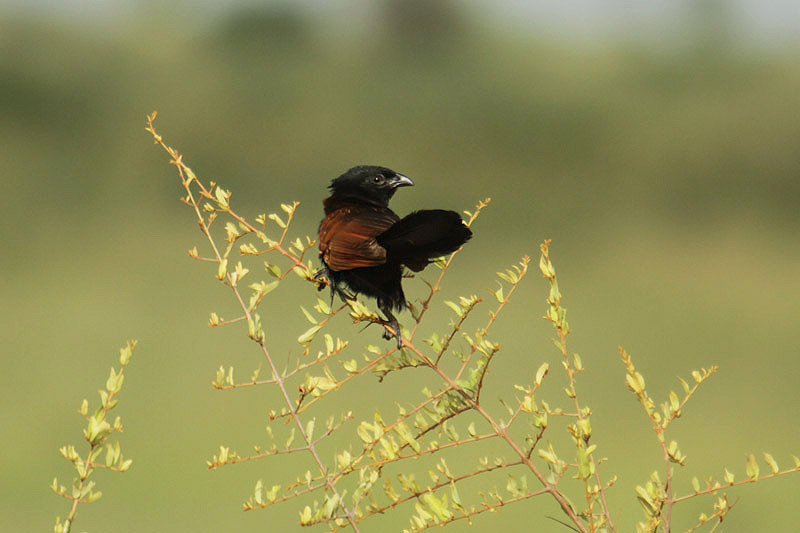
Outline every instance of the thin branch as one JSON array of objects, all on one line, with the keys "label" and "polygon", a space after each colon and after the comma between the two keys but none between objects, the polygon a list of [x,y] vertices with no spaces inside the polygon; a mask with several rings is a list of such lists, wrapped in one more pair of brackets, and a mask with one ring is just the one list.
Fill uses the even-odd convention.
[{"label": "thin branch", "polygon": [[382,507],[372,510],[358,519],[359,522],[377,514],[381,514],[402,504],[418,498],[426,493],[432,492],[451,485],[451,483],[458,483],[464,480],[471,478],[500,469],[513,467],[522,464],[521,461],[511,462],[488,466],[459,476],[451,477],[447,477],[447,480],[432,485],[423,490],[413,492],[410,494]]},{"label": "thin branch", "polygon": [[555,484],[549,482],[546,475],[537,467],[526,453],[509,434],[506,427],[499,424],[485,409],[442,370],[431,362],[422,352],[409,342],[407,347],[416,353],[423,361],[427,361],[429,366],[443,379],[448,386],[458,392],[470,406],[474,410],[478,413],[489,423],[500,438],[505,441],[526,467],[530,470],[543,486],[541,493],[547,492],[554,498],[571,521],[583,532],[589,532],[586,526],[568,501]]},{"label": "thin branch", "polygon": [[[339,500],[348,522],[354,531],[360,531],[354,516],[354,511],[348,508],[344,502],[333,480],[328,476],[327,468],[318,453],[314,443],[307,433],[305,426],[300,419],[297,409],[289,394],[285,379],[281,375],[262,337],[253,339],[259,346],[268,364],[295,426],[308,447],[308,451],[321,474],[326,480],[325,485]],[[167,146],[156,132],[153,125],[157,113],[147,116],[147,129],[153,136],[155,141],[172,157],[171,164],[176,166],[189,201],[195,212],[201,230],[206,237],[216,257],[221,264],[223,259],[209,230],[206,221],[194,196],[191,189],[191,182],[196,183],[204,197],[212,199],[211,193],[194,177],[194,173],[182,162],[182,158],[177,151]],[[249,323],[254,323],[251,311],[243,299],[230,273],[225,272],[223,281],[232,291]],[[277,248],[283,255],[293,260],[295,266],[301,266],[305,268],[295,257],[284,250],[279,241]],[[227,207],[226,212],[241,222],[251,231],[257,231]],[[281,239],[285,237],[287,231],[283,231]]]},{"label": "thin branch", "polygon": [[[496,512],[506,505],[517,502],[522,501],[550,492],[546,487],[539,490],[503,500],[496,504],[488,504],[484,503],[483,507],[470,511],[463,515],[455,516],[449,520],[436,522],[427,523],[423,528],[415,528],[414,531],[421,531],[446,525],[453,522],[465,519],[470,520],[475,516],[487,512]],[[579,531],[587,531],[584,529],[579,529]]]}]

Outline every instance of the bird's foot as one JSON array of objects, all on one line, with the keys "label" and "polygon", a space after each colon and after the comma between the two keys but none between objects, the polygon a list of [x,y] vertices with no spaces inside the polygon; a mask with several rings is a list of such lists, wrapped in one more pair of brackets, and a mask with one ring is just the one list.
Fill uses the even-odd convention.
[{"label": "bird's foot", "polygon": [[[384,327],[384,331],[382,337],[386,340],[391,340],[393,337],[396,338],[397,346],[398,349],[402,349],[403,343],[399,324],[396,319],[393,319],[388,321],[383,322]],[[389,327],[394,333],[390,332]]]},{"label": "bird's foot", "polygon": [[[317,290],[321,291],[330,283],[330,279],[328,273],[328,269],[323,266],[313,274],[312,280],[317,283]],[[325,280],[323,283],[323,279]]]}]

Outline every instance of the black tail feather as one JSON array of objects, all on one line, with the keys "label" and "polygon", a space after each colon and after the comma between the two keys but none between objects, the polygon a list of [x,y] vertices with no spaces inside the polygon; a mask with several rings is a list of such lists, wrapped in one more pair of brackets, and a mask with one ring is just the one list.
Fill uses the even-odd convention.
[{"label": "black tail feather", "polygon": [[472,232],[463,222],[459,214],[453,211],[438,210],[422,210],[411,213],[393,225],[386,231],[377,237],[377,242],[387,250],[387,256],[398,262],[405,264],[415,271],[421,270],[431,259],[454,252],[466,242],[472,236]]}]

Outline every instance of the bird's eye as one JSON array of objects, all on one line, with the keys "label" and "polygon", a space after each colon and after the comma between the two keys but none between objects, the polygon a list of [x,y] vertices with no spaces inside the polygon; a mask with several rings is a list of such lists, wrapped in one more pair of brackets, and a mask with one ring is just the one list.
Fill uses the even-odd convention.
[{"label": "bird's eye", "polygon": [[372,177],[372,182],[375,184],[379,184],[383,183],[385,178],[384,177],[383,175],[377,175]]}]

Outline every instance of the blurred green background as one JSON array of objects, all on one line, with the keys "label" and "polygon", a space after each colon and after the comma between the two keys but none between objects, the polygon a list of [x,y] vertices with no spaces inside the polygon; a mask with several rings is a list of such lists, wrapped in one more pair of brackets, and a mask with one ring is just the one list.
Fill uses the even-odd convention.
[{"label": "blurred green background", "polygon": [[[796,10],[790,3],[696,2],[626,8],[615,2],[586,1],[558,9],[541,2],[439,2],[388,0],[377,2],[294,3],[124,2],[107,3],[8,2],[0,6],[0,149],[2,239],[3,453],[1,464],[0,531],[47,531],[68,506],[47,488],[55,475],[65,484],[73,475],[56,448],[81,441],[78,407],[84,396],[93,401],[126,337],[139,339],[118,409],[126,427],[121,443],[135,464],[127,475],[95,475],[104,499],[79,511],[79,531],[296,531],[296,505],[246,513],[239,510],[258,478],[279,483],[307,468],[299,461],[265,461],[209,472],[204,464],[222,443],[245,453],[252,444],[265,444],[264,426],[272,398],[267,389],[218,393],[209,386],[218,365],[235,365],[241,379],[262,361],[240,331],[205,328],[210,310],[232,317],[231,296],[216,283],[210,265],[190,261],[185,250],[203,243],[190,211],[178,202],[181,189],[167,158],[144,130],[145,114],[158,109],[157,128],[199,174],[234,191],[234,206],[249,217],[298,199],[296,234],[315,234],[327,181],[355,163],[383,164],[411,176],[418,186],[399,192],[392,205],[401,214],[423,206],[466,210],[488,195],[494,200],[474,226],[475,235],[445,280],[443,299],[487,291],[495,274],[552,237],[554,258],[574,334],[570,341],[588,369],[580,378],[583,400],[594,408],[593,426],[604,477],[620,476],[609,496],[620,531],[630,531],[642,515],[632,489],[661,464],[657,443],[625,381],[616,346],[625,345],[659,401],[693,369],[718,363],[722,369],[699,393],[673,431],[689,464],[677,477],[681,492],[688,492],[691,475],[721,477],[723,465],[744,478],[744,453],[770,451],[784,467],[800,449],[797,341],[800,286],[800,62]],[[511,383],[529,382],[542,360],[557,366],[549,325],[541,320],[547,288],[534,269],[492,335],[504,345],[488,384],[491,397],[513,398]],[[742,499],[724,524],[725,531],[795,531],[798,507],[785,505],[800,486],[797,475],[734,491]],[[413,371],[379,384],[367,377],[337,394],[329,412],[348,409],[369,420],[376,405],[391,420],[394,399],[414,400],[426,375]],[[276,291],[266,328],[275,354],[297,355],[296,336],[308,326],[298,308],[317,298],[308,285],[295,283]],[[545,515],[561,517],[553,501],[538,499],[475,520],[474,531],[563,531]],[[351,358],[379,338],[375,328],[359,334],[344,315],[329,330],[352,341]],[[366,530],[398,530],[408,523],[405,510],[366,524]],[[500,445],[449,456],[451,466],[468,467],[477,453],[509,456]],[[712,501],[676,510],[681,530]],[[547,389],[552,404],[563,404],[558,371]],[[422,295],[422,283],[411,280],[409,297]],[[434,308],[444,322],[447,311],[440,301]]]}]

